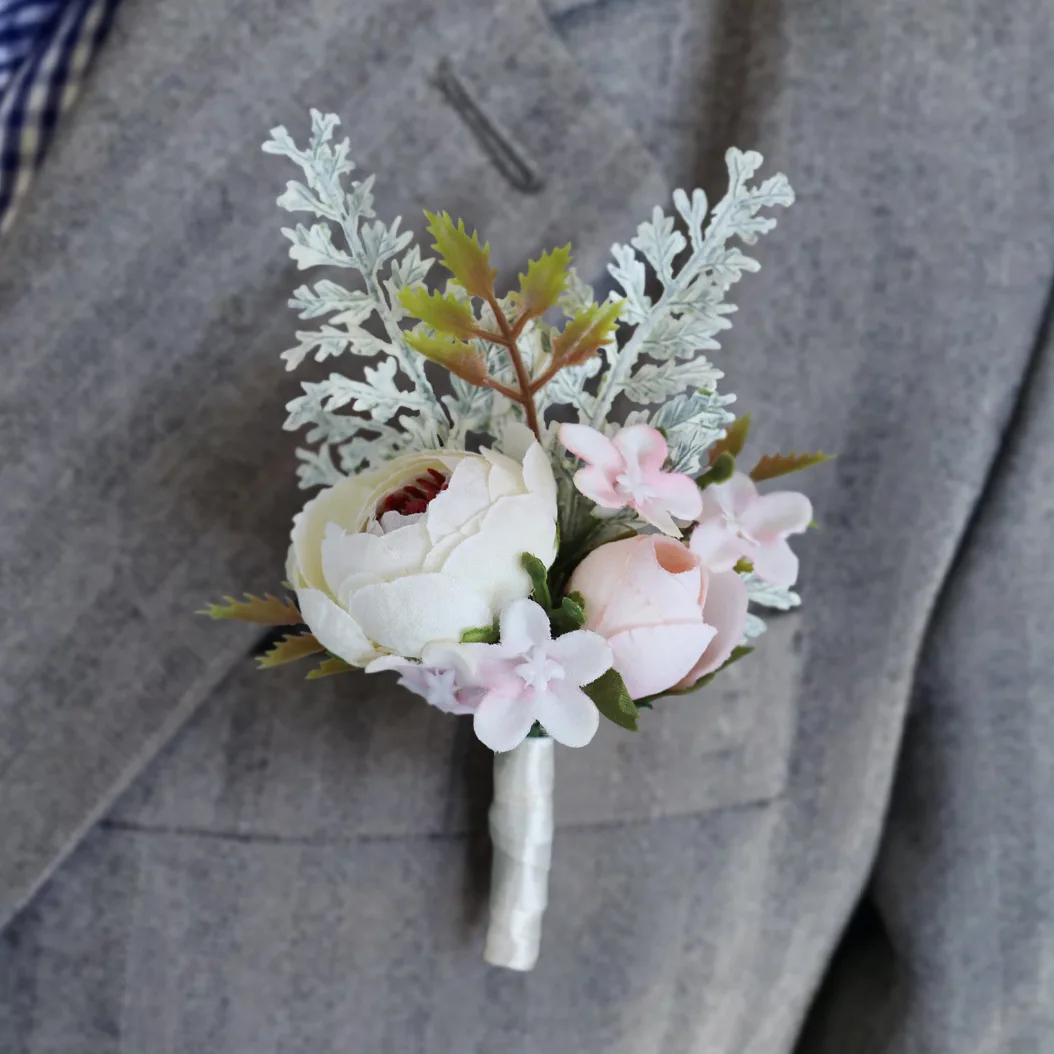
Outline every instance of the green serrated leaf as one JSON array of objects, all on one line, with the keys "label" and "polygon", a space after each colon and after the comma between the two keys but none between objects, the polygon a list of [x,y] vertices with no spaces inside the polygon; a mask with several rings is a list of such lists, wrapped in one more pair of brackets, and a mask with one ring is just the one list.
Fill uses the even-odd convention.
[{"label": "green serrated leaf", "polygon": [[597,352],[600,347],[609,342],[618,324],[619,317],[624,301],[618,300],[599,304],[593,304],[571,317],[553,341],[553,360],[564,366],[580,365]]},{"label": "green serrated leaf", "polygon": [[450,293],[429,292],[420,286],[404,288],[398,294],[399,301],[409,314],[419,319],[436,330],[462,338],[472,338],[478,330],[477,322],[468,303],[460,300]]},{"label": "green serrated leaf", "polygon": [[489,243],[480,246],[476,230],[469,236],[461,219],[455,224],[447,212],[434,214],[426,211],[425,214],[429,220],[428,230],[436,240],[432,248],[439,253],[442,264],[450,271],[471,296],[486,298],[494,296],[494,279],[498,271],[489,264]]},{"label": "green serrated leaf", "polygon": [[457,376],[478,387],[482,386],[487,377],[486,363],[482,354],[472,345],[453,337],[443,336],[431,336],[423,333],[405,332],[403,337],[409,346],[430,360],[444,367]]},{"label": "green serrated leaf", "polygon": [[799,454],[793,451],[789,454],[785,455],[780,454],[763,456],[749,474],[751,479],[757,482],[775,478],[832,460],[831,456],[819,452]]},{"label": "green serrated leaf", "polygon": [[285,636],[264,654],[256,657],[259,669],[267,669],[313,655],[326,650],[311,633]]},{"label": "green serrated leaf", "polygon": [[356,668],[347,663],[343,660],[335,656],[330,656],[319,664],[320,665],[308,673],[306,679],[313,680],[348,672],[352,671]]},{"label": "green serrated leaf", "polygon": [[517,296],[517,303],[522,316],[537,317],[556,304],[567,284],[569,278],[568,269],[571,264],[570,244],[543,253],[539,259],[529,261],[526,274],[519,274],[520,287]]},{"label": "green serrated leaf", "polygon": [[716,457],[707,471],[697,478],[696,483],[703,490],[709,485],[723,483],[731,478],[735,470],[735,458],[729,451],[724,451]]},{"label": "green serrated leaf", "polygon": [[710,447],[709,456],[709,463],[712,467],[722,453],[727,453],[735,457],[741,453],[749,431],[751,418],[749,413],[738,418],[727,426],[725,437],[717,441]]},{"label": "green serrated leaf", "polygon": [[560,606],[550,612],[550,622],[558,635],[574,631],[584,626],[586,614],[584,601],[579,592],[562,597]]},{"label": "green serrated leaf", "polygon": [[547,577],[549,572],[545,565],[540,559],[529,553],[522,553],[521,558],[521,565],[530,577],[532,585],[531,598],[548,612],[552,605]]},{"label": "green serrated leaf", "polygon": [[583,691],[591,698],[602,715],[621,727],[633,731],[637,730],[638,709],[631,698],[621,675],[611,668],[598,679],[583,687]]},{"label": "green serrated leaf", "polygon": [[206,608],[195,613],[215,619],[232,619],[267,625],[298,625],[303,623],[303,619],[295,604],[289,599],[282,601],[269,594],[262,598],[246,593],[246,600],[239,600],[232,596],[224,596],[225,604],[209,604]]},{"label": "green serrated leaf", "polygon": [[490,626],[476,627],[467,629],[463,631],[460,639],[461,643],[482,643],[491,644],[498,643],[500,636],[499,628],[495,625]]}]

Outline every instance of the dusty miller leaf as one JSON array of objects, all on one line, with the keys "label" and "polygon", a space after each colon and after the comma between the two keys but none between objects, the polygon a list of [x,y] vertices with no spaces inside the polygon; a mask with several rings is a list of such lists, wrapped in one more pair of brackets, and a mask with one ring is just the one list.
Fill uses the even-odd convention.
[{"label": "dusty miller leaf", "polygon": [[[411,348],[399,323],[406,313],[397,299],[401,292],[422,285],[432,261],[423,258],[410,233],[401,231],[398,217],[390,223],[374,218],[372,175],[360,180],[346,179],[354,169],[348,140],[334,141],[338,118],[311,111],[311,141],[302,149],[283,127],[273,129],[263,151],[285,157],[300,167],[304,179],[289,181],[278,205],[293,212],[312,212],[325,222],[282,229],[291,243],[290,254],[300,267],[337,266],[357,272],[362,289],[348,289],[328,279],[299,287],[290,303],[304,319],[328,319],[316,329],[297,332],[297,345],[283,353],[288,369],[296,368],[310,355],[319,360],[347,353],[382,358],[382,366],[366,371],[367,385],[377,380],[382,390],[376,398],[369,396],[362,383],[334,374],[291,404],[286,427],[308,426],[308,442],[321,444],[317,456],[303,450],[298,473],[302,486],[314,485],[340,473],[332,458],[333,449],[365,450],[367,466],[380,463],[382,449],[406,448],[423,433],[420,417],[429,417],[428,435],[446,434],[450,427],[443,404],[436,397],[425,371],[425,360]],[[405,436],[405,443],[397,444],[387,435],[382,443],[354,445],[355,439],[376,439],[378,422]],[[358,418],[334,412],[348,405],[368,417]],[[396,370],[401,371],[407,387],[393,383]],[[378,324],[374,332],[363,327],[367,319]],[[341,234],[344,244],[338,248],[333,238]]]},{"label": "dusty miller leaf", "polygon": [[682,393],[688,388],[714,389],[724,374],[701,356],[684,364],[670,361],[659,364],[645,364],[636,371],[625,389],[626,396],[635,403],[643,405],[662,402]]},{"label": "dusty miller leaf", "polygon": [[746,586],[749,601],[762,606],[784,611],[790,610],[797,607],[801,604],[801,598],[797,593],[788,588],[773,585],[762,580],[753,572],[740,575]]},{"label": "dusty miller leaf", "polygon": [[656,206],[653,211],[650,222],[640,223],[636,235],[631,241],[631,245],[642,254],[665,285],[672,280],[674,259],[687,246],[683,235],[675,229],[673,218],[666,216],[661,208]]}]

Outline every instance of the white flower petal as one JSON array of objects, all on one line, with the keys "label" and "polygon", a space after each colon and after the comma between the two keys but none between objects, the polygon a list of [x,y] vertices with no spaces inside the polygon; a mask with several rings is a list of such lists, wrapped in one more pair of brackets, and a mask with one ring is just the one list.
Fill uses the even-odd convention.
[{"label": "white flower petal", "polygon": [[417,665],[413,661],[397,655],[383,655],[373,660],[365,666],[365,673],[370,674],[391,671],[403,671],[409,667]]},{"label": "white flower petal", "polygon": [[439,541],[429,550],[424,559],[421,570],[425,572],[437,572],[442,570],[446,561],[452,552],[466,539],[459,533],[451,533]]},{"label": "white flower petal", "polygon": [[422,660],[428,665],[439,668],[451,668],[456,669],[460,683],[470,686],[480,686],[489,687],[492,669],[503,664],[504,651],[500,646],[481,643],[457,644],[446,642],[437,642],[428,645],[423,649]]},{"label": "white flower petal", "polygon": [[425,524],[419,521],[386,534],[346,533],[334,524],[328,525],[322,544],[322,563],[325,580],[332,594],[338,596],[344,591],[342,587],[350,575],[366,573],[387,581],[419,571],[428,552],[429,540]]},{"label": "white flower petal", "polygon": [[630,503],[643,519],[666,535],[675,538],[680,536],[681,531],[672,518],[665,506],[655,501],[646,501],[638,504]]},{"label": "white flower petal", "polygon": [[537,718],[552,739],[569,747],[583,747],[593,739],[599,726],[599,711],[591,699],[579,688],[566,682],[550,681],[549,690],[535,693],[534,708]]},{"label": "white flower petal", "polygon": [[494,752],[511,751],[525,739],[535,720],[534,706],[522,695],[508,695],[497,692],[490,692],[484,698],[475,712],[473,723],[475,733],[480,740]]},{"label": "white flower petal", "polygon": [[813,509],[810,500],[803,493],[790,491],[777,491],[760,496],[744,514],[743,521],[750,533],[763,545],[770,541],[806,531],[813,517]]},{"label": "white flower petal", "polygon": [[647,473],[656,473],[661,471],[668,455],[668,447],[666,439],[658,430],[642,424],[621,428],[614,436],[612,442],[628,466],[632,465]]},{"label": "white flower petal", "polygon": [[307,588],[296,591],[302,616],[313,634],[326,650],[352,665],[362,666],[377,656],[378,650],[365,635],[362,629],[350,615],[338,606],[321,590]]},{"label": "white flower petal", "polygon": [[736,471],[730,479],[722,484],[712,484],[707,490],[715,489],[722,505],[737,516],[742,514],[757,498],[757,487],[746,473]]},{"label": "white flower petal", "polygon": [[501,437],[501,447],[504,454],[517,462],[523,462],[528,450],[538,442],[530,428],[518,421],[510,421],[505,427]]},{"label": "white flower petal", "polygon": [[720,572],[732,569],[740,558],[751,551],[753,547],[740,538],[737,533],[726,526],[723,521],[714,519],[698,524],[693,531],[690,540],[690,548],[711,571]]},{"label": "white flower petal", "polygon": [[522,655],[532,647],[549,645],[551,638],[551,631],[547,614],[540,605],[529,599],[519,599],[510,603],[502,610],[500,619],[501,645],[509,655]]},{"label": "white flower petal", "polygon": [[291,543],[288,549],[285,570],[286,580],[291,588],[296,589],[306,585],[301,576],[295,546]]},{"label": "white flower petal", "polygon": [[487,509],[491,503],[487,480],[490,467],[484,458],[476,456],[463,458],[451,475],[447,488],[427,505],[426,522],[429,536],[434,544],[450,533],[457,533],[468,520]]},{"label": "white flower petal", "polygon": [[486,602],[467,585],[449,576],[438,574],[418,574],[390,582],[365,586],[348,599],[349,611],[368,638],[387,649],[409,657],[420,657],[425,646],[434,641],[459,641],[463,630],[489,624],[492,617]]},{"label": "white flower petal", "polygon": [[492,449],[484,448],[481,453],[491,466],[488,476],[488,488],[492,500],[496,500],[500,497],[523,493],[525,489],[521,464]]},{"label": "white flower petal", "polygon": [[752,554],[754,570],[758,577],[774,586],[789,587],[796,583],[799,571],[799,560],[787,541],[780,540],[758,548]]},{"label": "white flower petal", "polygon": [[462,541],[450,552],[442,566],[443,574],[455,577],[471,586],[475,591],[486,598],[492,612],[497,613],[512,600],[527,596],[531,588],[530,580],[521,564],[522,553],[529,552],[548,567],[556,556],[556,526],[543,501],[534,495],[526,494],[500,500],[488,512],[478,533]]},{"label": "white flower petal", "polygon": [[556,512],[557,487],[549,458],[539,443],[535,442],[528,449],[523,460],[523,479],[527,489],[550,504],[552,516],[555,520]]},{"label": "white flower petal", "polygon": [[577,630],[562,636],[553,641],[547,650],[549,655],[564,668],[569,682],[579,686],[590,684],[611,668],[613,661],[613,653],[605,638],[595,632],[584,630]]}]

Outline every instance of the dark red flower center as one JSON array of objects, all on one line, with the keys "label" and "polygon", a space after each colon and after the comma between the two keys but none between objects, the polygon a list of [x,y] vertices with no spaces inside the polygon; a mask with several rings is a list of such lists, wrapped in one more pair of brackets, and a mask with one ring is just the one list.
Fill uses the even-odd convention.
[{"label": "dark red flower center", "polygon": [[438,470],[433,468],[402,488],[387,495],[378,504],[375,515],[379,519],[386,512],[397,512],[403,515],[411,515],[425,512],[428,505],[436,496],[447,488],[449,478]]}]

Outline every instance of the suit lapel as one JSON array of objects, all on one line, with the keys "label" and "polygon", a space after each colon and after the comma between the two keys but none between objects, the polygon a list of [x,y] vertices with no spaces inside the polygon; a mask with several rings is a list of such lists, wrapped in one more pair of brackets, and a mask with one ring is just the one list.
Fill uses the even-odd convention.
[{"label": "suit lapel", "polygon": [[363,169],[378,173],[378,211],[404,214],[418,231],[420,209],[441,205],[483,228],[506,275],[537,247],[580,235],[578,261],[584,277],[596,277],[607,246],[666,192],[651,160],[582,79],[534,4],[457,0],[436,11],[418,0],[345,5],[311,22],[285,6],[198,0],[191,11],[128,3],[18,222],[0,247],[0,301],[8,362],[0,389],[8,430],[0,552],[8,601],[0,618],[0,813],[5,818],[0,868],[0,926],[8,920],[248,649],[256,636],[251,627],[213,626],[191,613],[221,592],[274,588],[281,576],[290,517],[304,497],[294,491],[294,438],[281,431],[282,406],[296,390],[278,358],[296,325],[285,303],[297,279],[285,259],[274,200],[285,176],[258,146],[274,123],[301,128],[309,105],[340,111]]}]

